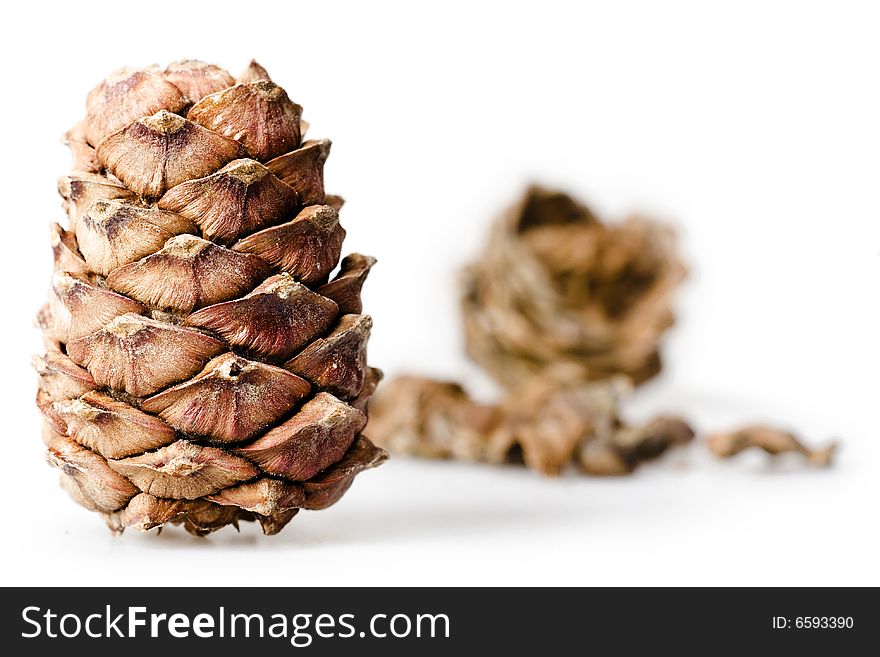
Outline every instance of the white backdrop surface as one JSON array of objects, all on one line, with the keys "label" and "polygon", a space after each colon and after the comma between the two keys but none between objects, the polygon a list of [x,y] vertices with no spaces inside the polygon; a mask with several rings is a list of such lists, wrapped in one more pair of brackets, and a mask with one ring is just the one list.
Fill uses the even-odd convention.
[{"label": "white backdrop surface", "polygon": [[[878,564],[880,307],[880,74],[880,7],[869,2],[542,2],[355,3],[175,3],[157,11],[137,2],[17,3],[5,9],[3,133],[3,377],[4,458],[0,486],[6,509],[0,545],[1,584],[403,584],[880,584]],[[532,180],[569,189],[610,219],[638,210],[679,224],[693,274],[680,300],[680,322],[666,343],[666,375],[636,395],[631,414],[680,410],[707,431],[761,418],[781,422],[817,443],[836,435],[845,441],[836,467],[819,472],[750,455],[731,463],[714,463],[698,447],[676,453],[628,478],[606,480],[569,476],[549,481],[523,470],[397,459],[361,476],[341,503],[324,512],[300,514],[282,535],[263,539],[251,526],[195,541],[179,530],[113,538],[97,518],[70,503],[43,462],[29,357],[41,348],[31,318],[45,295],[50,265],[46,225],[63,217],[53,185],[70,164],[58,138],[82,113],[85,93],[116,66],[165,63],[186,56],[214,61],[236,72],[255,56],[304,108],[311,134],[335,142],[327,168],[327,190],[345,196],[346,250],[374,254],[380,260],[365,289],[365,307],[375,318],[370,360],[391,375],[413,370],[461,380],[488,397],[493,387],[463,355],[455,286],[456,271],[477,252],[492,216]]]}]

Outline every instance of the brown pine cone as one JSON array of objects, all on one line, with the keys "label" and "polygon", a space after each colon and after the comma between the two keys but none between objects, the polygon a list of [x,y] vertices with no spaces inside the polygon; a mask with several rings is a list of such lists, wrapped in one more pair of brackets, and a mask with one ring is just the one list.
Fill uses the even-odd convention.
[{"label": "brown pine cone", "polygon": [[338,500],[361,470],[380,464],[387,455],[363,436],[366,403],[382,373],[366,366],[366,346],[373,321],[361,309],[360,290],[374,259],[356,254],[346,257],[334,279],[328,278],[338,263],[345,232],[337,220],[341,199],[324,194],[323,167],[331,146],[328,140],[302,141],[301,108],[254,62],[237,81],[219,66],[185,60],[163,69],[122,69],[88,93],[86,119],[67,135],[76,170],[58,183],[70,221],[68,230],[56,224],[51,232],[55,266],[49,303],[38,316],[46,338],[47,354],[35,361],[40,380],[37,402],[44,416],[49,462],[60,469],[64,486],[81,505],[103,514],[114,531],[182,523],[191,533],[204,534],[241,520],[258,521],[267,535],[278,532],[300,509],[323,509]]},{"label": "brown pine cone", "polygon": [[635,216],[617,224],[603,224],[590,210],[563,193],[533,187],[493,225],[488,244],[476,262],[466,269],[463,307],[467,352],[504,386],[516,389],[538,375],[566,384],[606,379],[622,373],[638,384],[656,375],[661,367],[658,344],[665,331],[675,322],[671,306],[675,290],[686,275],[672,228]]}]

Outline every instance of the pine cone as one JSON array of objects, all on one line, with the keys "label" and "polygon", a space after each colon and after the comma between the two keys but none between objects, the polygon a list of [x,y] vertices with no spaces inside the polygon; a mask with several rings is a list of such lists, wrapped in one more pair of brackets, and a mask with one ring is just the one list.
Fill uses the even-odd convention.
[{"label": "pine cone", "polygon": [[380,464],[387,456],[363,435],[366,403],[382,373],[366,366],[366,346],[373,321],[361,312],[360,290],[374,259],[356,254],[344,258],[339,274],[328,280],[338,262],[345,232],[337,220],[341,199],[324,195],[323,166],[331,146],[328,140],[302,141],[301,108],[254,62],[237,81],[220,67],[188,60],[163,69],[119,70],[88,94],[86,119],[67,134],[76,170],[58,182],[70,227],[52,226],[55,266],[49,303],[39,315],[48,351],[35,361],[40,380],[37,403],[44,416],[49,462],[60,469],[63,485],[77,502],[104,515],[113,530],[154,528],[171,521],[200,536],[240,520],[258,521],[267,535],[277,533],[301,509],[323,509],[340,498],[359,471]]},{"label": "pine cone", "polygon": [[585,207],[563,193],[533,187],[494,225],[488,244],[477,262],[466,270],[463,306],[467,352],[505,387],[516,389],[538,374],[566,384],[605,379],[623,373],[639,384],[661,371],[658,342],[674,321],[671,305],[673,294],[686,272],[677,252],[675,236],[671,228],[634,216],[617,225],[603,224]]},{"label": "pine cone", "polygon": [[545,475],[559,475],[569,464],[575,464],[584,472],[595,475],[619,475],[631,473],[640,463],[657,457],[668,449],[691,441],[695,433],[685,421],[677,417],[661,416],[643,425],[627,425],[620,416],[619,401],[629,387],[628,379],[620,376],[606,382],[560,387],[555,381],[537,378],[508,395],[499,406],[476,403],[458,384],[413,376],[402,376],[390,381],[371,402],[370,432],[380,444],[392,451],[432,458],[451,458],[492,463],[519,462]]}]

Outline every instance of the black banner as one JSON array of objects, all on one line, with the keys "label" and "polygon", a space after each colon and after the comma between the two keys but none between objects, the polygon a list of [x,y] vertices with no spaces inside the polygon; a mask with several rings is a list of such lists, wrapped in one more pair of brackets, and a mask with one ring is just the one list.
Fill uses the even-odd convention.
[{"label": "black banner", "polygon": [[6,589],[2,605],[3,645],[19,656],[28,650],[75,649],[89,655],[188,654],[194,650],[210,650],[211,655],[238,655],[251,648],[266,654],[335,654],[357,650],[382,651],[383,655],[447,655],[462,648],[490,650],[492,654],[525,654],[559,650],[585,654],[597,648],[618,649],[627,655],[636,650],[705,654],[737,652],[767,654],[770,650],[848,654],[879,639],[877,591],[870,589],[523,589],[477,589],[253,588],[43,589]]}]

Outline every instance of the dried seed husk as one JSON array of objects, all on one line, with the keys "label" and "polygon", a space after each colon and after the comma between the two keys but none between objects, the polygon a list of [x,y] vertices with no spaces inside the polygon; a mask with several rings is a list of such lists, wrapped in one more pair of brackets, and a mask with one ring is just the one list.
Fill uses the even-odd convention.
[{"label": "dried seed husk", "polygon": [[758,448],[773,456],[788,453],[802,454],[811,465],[825,467],[830,465],[838,445],[836,441],[831,442],[824,447],[814,449],[807,446],[793,433],[768,425],[749,425],[733,431],[713,434],[707,438],[707,446],[719,458],[730,458],[748,449]]},{"label": "dried seed husk", "polygon": [[599,436],[583,444],[578,455],[580,468],[588,474],[611,476],[627,474],[631,472],[641,463],[658,457],[671,448],[691,442],[695,435],[693,430],[684,419],[674,416],[660,416],[642,425],[617,427],[614,431]]},{"label": "dried seed husk", "polygon": [[630,386],[623,376],[606,382],[560,387],[554,379],[535,379],[529,385],[507,395],[499,405],[477,403],[458,384],[421,377],[404,376],[387,383],[370,405],[369,433],[390,450],[432,458],[451,458],[480,461],[496,464],[520,462],[547,476],[557,476],[576,463],[586,473],[596,475],[617,475],[629,473],[641,463],[693,438],[693,430],[681,418],[662,416],[641,425],[629,425],[619,415],[620,399]]},{"label": "dried seed husk", "polygon": [[614,442],[619,448],[633,452],[639,461],[649,460],[662,454],[671,447],[689,443],[695,438],[695,433],[691,426],[680,417],[664,415],[655,418],[644,424],[637,426],[622,428],[614,433]]},{"label": "dried seed husk", "polygon": [[630,474],[634,471],[638,464],[632,453],[621,449],[607,441],[592,440],[582,444],[578,453],[578,464],[584,473],[597,476],[621,476]]},{"label": "dried seed husk", "polygon": [[497,409],[475,403],[459,384],[415,376],[398,376],[382,386],[382,391],[369,403],[370,417],[367,432],[382,446],[394,453],[404,453],[429,458],[456,458],[466,460],[486,460],[488,433],[497,421]]},{"label": "dried seed husk", "polygon": [[559,390],[552,381],[538,380],[505,399],[501,409],[500,421],[490,434],[487,450],[490,460],[501,462],[508,460],[512,449],[516,449],[527,466],[545,475],[552,476],[558,475],[573,461],[578,448],[584,442],[599,439],[618,428],[621,422],[617,415],[618,398],[625,384],[616,382],[612,385],[599,384]]}]

